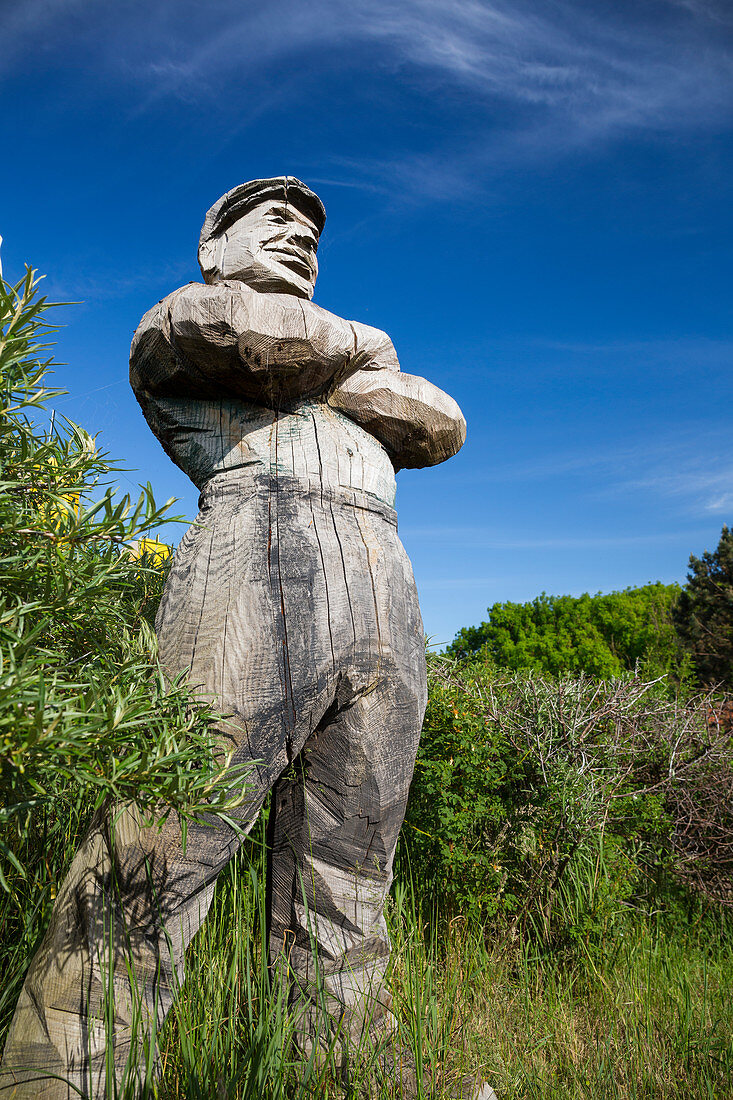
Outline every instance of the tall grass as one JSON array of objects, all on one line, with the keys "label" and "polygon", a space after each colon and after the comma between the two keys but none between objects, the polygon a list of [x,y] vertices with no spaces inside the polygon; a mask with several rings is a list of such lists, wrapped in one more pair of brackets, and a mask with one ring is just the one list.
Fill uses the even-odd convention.
[{"label": "tall grass", "polygon": [[[459,1097],[464,1074],[488,1079],[501,1100],[603,1100],[668,1100],[733,1096],[733,946],[724,929],[670,927],[657,917],[619,916],[601,953],[584,951],[582,943],[561,958],[544,950],[541,939],[487,938],[485,929],[474,920],[422,920],[414,885],[406,875],[397,880],[387,911],[394,950],[389,977],[402,1043],[413,1050],[423,1073],[425,1096]],[[161,1038],[162,1077],[158,1094],[162,1099],[343,1097],[331,1065],[298,1059],[291,1046],[292,1029],[281,991],[269,983],[264,937],[264,853],[257,841],[237,857],[222,877],[209,919],[190,949],[186,982]],[[379,1081],[373,1052],[365,1052],[347,1093],[354,1096],[385,1097],[402,1095],[394,1081]],[[592,882],[581,886],[592,894]]]},{"label": "tall grass", "polygon": [[394,1095],[393,1082],[382,1080],[384,1048],[416,1052],[419,1081],[428,1078],[421,1064],[427,1034],[437,1047],[444,1022],[437,1012],[435,954],[426,950],[412,895],[399,886],[388,907],[395,938],[393,985],[400,1032],[387,1044],[368,1034],[348,1051],[349,1075],[343,1074],[341,1036],[334,1037],[326,1051],[299,1057],[294,1045],[294,1017],[288,1005],[285,985],[275,980],[268,966],[266,903],[266,860],[265,825],[261,822],[246,846],[223,873],[207,921],[188,952],[186,980],[160,1040],[162,1077],[157,1093],[161,1100],[235,1097],[242,1100],[355,1095]]}]

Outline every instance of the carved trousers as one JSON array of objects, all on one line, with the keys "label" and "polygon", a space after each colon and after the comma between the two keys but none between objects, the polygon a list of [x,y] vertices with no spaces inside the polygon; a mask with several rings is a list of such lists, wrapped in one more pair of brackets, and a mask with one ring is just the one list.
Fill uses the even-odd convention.
[{"label": "carved trousers", "polygon": [[[186,669],[190,680],[228,716],[221,729],[234,748],[233,766],[250,766],[239,822],[246,832],[271,790],[269,908],[271,960],[290,976],[299,1041],[307,1050],[319,1035],[341,1029],[355,1038],[368,1018],[382,1015],[390,1006],[383,979],[390,949],[383,912],[398,834],[402,823],[426,701],[424,639],[411,567],[398,537],[394,511],[364,493],[278,478],[244,481],[217,474],[202,493],[199,516],[178,548],[157,619],[162,662],[172,675]],[[45,939],[31,964],[6,1044],[0,1079],[0,1098],[106,1097],[105,1073],[140,1080],[143,1049],[139,1035],[163,1021],[183,977],[185,949],[206,916],[218,875],[240,845],[242,837],[223,824],[190,826],[185,850],[177,823],[144,827],[134,809],[128,808],[113,820],[109,815],[95,822],[61,887]]]}]

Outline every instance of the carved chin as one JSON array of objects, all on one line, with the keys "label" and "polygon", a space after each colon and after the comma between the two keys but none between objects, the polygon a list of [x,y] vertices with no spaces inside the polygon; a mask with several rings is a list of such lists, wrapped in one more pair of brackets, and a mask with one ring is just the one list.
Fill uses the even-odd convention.
[{"label": "carved chin", "polygon": [[265,261],[254,261],[250,267],[244,270],[236,276],[257,290],[290,293],[302,298],[312,299],[313,293],[313,282],[299,271],[291,268],[288,264],[269,258]]}]

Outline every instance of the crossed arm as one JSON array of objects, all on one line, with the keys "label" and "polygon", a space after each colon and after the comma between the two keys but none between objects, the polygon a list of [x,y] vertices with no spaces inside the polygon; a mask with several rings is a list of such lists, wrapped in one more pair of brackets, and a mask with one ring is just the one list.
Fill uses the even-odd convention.
[{"label": "crossed arm", "polygon": [[284,294],[261,294],[238,282],[224,282],[213,285],[191,283],[170,295],[145,315],[135,334],[131,350],[130,375],[133,390],[154,395],[199,398],[233,396],[272,406],[304,398],[322,397],[382,442],[396,468],[431,466],[455,454],[465,440],[465,422],[456,402],[426,380],[401,372],[391,339],[377,329],[342,319],[306,301]]}]

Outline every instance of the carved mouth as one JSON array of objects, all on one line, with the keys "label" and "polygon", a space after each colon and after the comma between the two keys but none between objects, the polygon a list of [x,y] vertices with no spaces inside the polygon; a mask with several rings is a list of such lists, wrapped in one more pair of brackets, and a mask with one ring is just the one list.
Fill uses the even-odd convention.
[{"label": "carved mouth", "polygon": [[306,256],[300,251],[279,246],[274,248],[266,248],[265,250],[273,254],[279,264],[289,268],[297,274],[309,279],[313,277],[313,270]]}]

